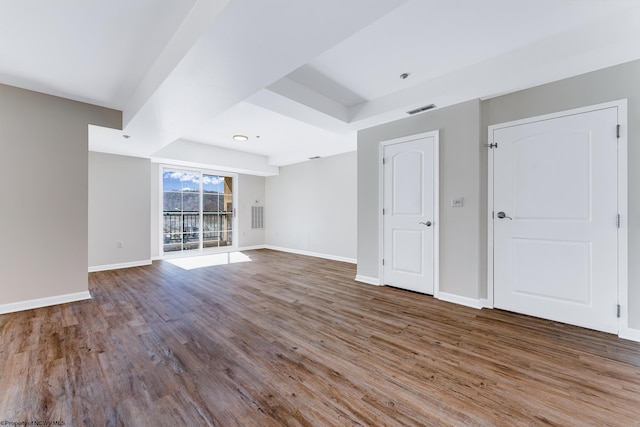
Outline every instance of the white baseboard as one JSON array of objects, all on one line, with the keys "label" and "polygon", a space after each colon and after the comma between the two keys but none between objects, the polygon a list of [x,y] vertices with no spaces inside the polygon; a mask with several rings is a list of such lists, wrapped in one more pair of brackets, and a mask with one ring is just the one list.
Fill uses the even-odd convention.
[{"label": "white baseboard", "polygon": [[144,260],[138,261],[123,263],[106,265],[95,266],[91,266],[88,268],[88,272],[94,272],[111,270],[143,266],[151,265],[152,261],[150,260]]},{"label": "white baseboard", "polygon": [[89,299],[91,299],[91,295],[88,290],[81,292],[55,296],[24,301],[0,305],[0,314],[3,314],[21,311],[50,306],[55,305],[73,302]]},{"label": "white baseboard", "polygon": [[283,252],[293,253],[295,254],[309,256],[326,259],[348,263],[357,264],[357,260],[356,259],[337,256],[333,255],[293,249],[275,246],[269,245],[265,245],[264,248]]},{"label": "white baseboard", "polygon": [[255,250],[264,249],[268,248],[264,245],[256,245],[252,246],[249,246],[241,247],[236,250],[239,252],[244,251]]},{"label": "white baseboard", "polygon": [[486,298],[482,298],[479,300],[482,308],[488,308],[492,309],[494,308],[493,303]]},{"label": "white baseboard", "polygon": [[620,330],[618,335],[620,338],[638,342],[640,342],[640,329],[625,328],[621,330]]},{"label": "white baseboard", "polygon": [[[325,254],[288,248],[270,245],[255,245],[253,246],[248,246],[240,247],[233,251],[239,252],[246,251],[263,249],[267,249],[301,255],[309,256],[343,262],[354,264],[358,264],[356,259],[343,257],[327,254]],[[118,265],[108,266],[91,267],[89,271],[98,271],[136,266],[139,265],[132,265],[116,264]],[[157,257],[152,260],[159,260],[164,259],[161,257]],[[99,268],[96,270],[92,270],[92,268]],[[138,264],[142,266],[147,264]]]},{"label": "white baseboard", "polygon": [[449,302],[469,307],[473,308],[480,309],[484,307],[481,299],[475,299],[457,295],[444,292],[438,292],[437,297],[438,299]]},{"label": "white baseboard", "polygon": [[356,275],[355,279],[356,281],[372,285],[380,286],[380,280],[377,278],[370,277],[361,275]]}]

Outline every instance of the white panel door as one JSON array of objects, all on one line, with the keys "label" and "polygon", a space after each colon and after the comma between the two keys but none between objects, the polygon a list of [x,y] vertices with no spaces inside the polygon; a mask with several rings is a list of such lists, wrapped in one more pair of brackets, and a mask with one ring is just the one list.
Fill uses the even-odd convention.
[{"label": "white panel door", "polygon": [[385,145],[383,149],[384,164],[383,169],[383,205],[384,209],[383,220],[383,284],[394,286],[414,291],[434,295],[434,232],[436,228],[434,211],[437,164],[436,148],[437,140],[437,131],[428,136],[407,141]]},{"label": "white panel door", "polygon": [[490,143],[498,145],[492,151],[493,159],[494,307],[613,333],[618,331],[617,314],[618,295],[617,198],[617,109],[613,107],[521,124],[492,127]]}]

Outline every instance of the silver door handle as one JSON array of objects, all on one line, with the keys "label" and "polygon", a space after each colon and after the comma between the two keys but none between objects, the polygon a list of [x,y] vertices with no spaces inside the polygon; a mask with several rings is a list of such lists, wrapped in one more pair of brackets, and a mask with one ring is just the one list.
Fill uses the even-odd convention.
[{"label": "silver door handle", "polygon": [[512,220],[512,218],[506,215],[505,212],[501,212],[503,211],[499,212],[498,211],[497,216],[500,219],[508,218],[506,219]]},{"label": "silver door handle", "polygon": [[428,227],[432,225],[432,222],[430,221],[426,221],[428,222],[420,222],[418,223],[424,225]]}]

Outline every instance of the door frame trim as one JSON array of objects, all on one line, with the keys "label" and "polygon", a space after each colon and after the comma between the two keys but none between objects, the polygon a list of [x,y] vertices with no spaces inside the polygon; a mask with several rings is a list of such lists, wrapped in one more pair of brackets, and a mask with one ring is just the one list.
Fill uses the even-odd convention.
[{"label": "door frame trim", "polygon": [[439,165],[440,161],[439,152],[439,129],[383,141],[379,142],[378,163],[379,167],[378,200],[378,216],[379,220],[378,229],[379,236],[378,259],[379,282],[380,286],[384,286],[384,271],[382,263],[384,255],[384,218],[382,214],[384,203],[384,172],[383,163],[384,149],[386,146],[403,143],[430,137],[434,137],[434,192],[433,243],[433,276],[434,286],[433,297],[438,298],[439,292],[439,232],[440,228],[439,213],[439,203],[440,181]]},{"label": "door frame trim", "polygon": [[[617,108],[618,120],[620,127],[620,134],[618,139],[617,162],[617,176],[618,186],[617,190],[618,206],[618,212],[621,216],[620,227],[618,231],[618,302],[621,307],[620,316],[618,320],[618,336],[624,336],[630,331],[628,323],[629,316],[628,309],[628,153],[627,126],[628,122],[627,109],[627,98],[614,101],[517,120],[488,126],[488,144],[493,143],[493,132],[498,129],[595,111],[615,107]],[[487,237],[488,248],[487,259],[487,308],[494,308],[494,223],[493,219],[494,205],[494,165],[492,149],[488,149],[488,168]]]},{"label": "door frame trim", "polygon": [[[238,250],[238,237],[239,217],[238,212],[239,198],[238,191],[239,185],[238,180],[239,174],[234,172],[224,172],[211,169],[186,166],[162,162],[164,163],[158,163],[158,201],[157,205],[158,223],[157,231],[158,241],[158,259],[167,259],[189,257],[221,253],[234,252]],[[227,246],[215,248],[201,248],[196,250],[169,252],[164,252],[163,243],[164,230],[163,225],[163,174],[165,169],[174,169],[182,171],[186,171],[197,172],[201,174],[213,174],[218,176],[229,177],[233,179],[232,184],[234,213],[232,225],[233,229],[233,242],[231,246]],[[202,192],[200,195],[202,203]]]}]

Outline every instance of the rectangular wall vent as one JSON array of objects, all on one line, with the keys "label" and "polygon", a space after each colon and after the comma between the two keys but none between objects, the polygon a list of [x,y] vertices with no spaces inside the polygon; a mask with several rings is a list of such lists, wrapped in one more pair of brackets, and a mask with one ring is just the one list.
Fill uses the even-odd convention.
[{"label": "rectangular wall vent", "polygon": [[251,229],[264,229],[264,206],[252,206],[251,211]]},{"label": "rectangular wall vent", "polygon": [[436,108],[436,105],[434,104],[430,104],[413,110],[408,111],[407,114],[411,115],[426,111]]}]

